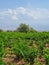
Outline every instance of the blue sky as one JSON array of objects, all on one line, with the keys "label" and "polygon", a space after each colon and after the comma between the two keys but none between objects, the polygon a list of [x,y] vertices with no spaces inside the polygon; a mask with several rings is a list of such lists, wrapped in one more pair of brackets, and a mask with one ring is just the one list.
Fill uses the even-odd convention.
[{"label": "blue sky", "polygon": [[0,29],[8,30],[12,30],[16,29],[19,25],[20,23],[24,23],[29,25],[29,26],[34,28],[35,29],[39,31],[49,31],[49,0],[0,0]]}]

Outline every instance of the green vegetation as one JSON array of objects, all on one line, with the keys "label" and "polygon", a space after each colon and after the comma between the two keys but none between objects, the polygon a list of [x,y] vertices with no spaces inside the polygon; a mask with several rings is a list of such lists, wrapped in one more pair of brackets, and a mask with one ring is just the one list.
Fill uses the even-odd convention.
[{"label": "green vegetation", "polygon": [[[34,65],[35,62],[33,61],[38,58],[38,59],[42,58],[45,59],[45,65],[49,65],[49,32],[30,32],[26,33],[20,32],[0,32],[0,57],[3,58],[7,56],[5,55],[9,53],[5,50],[8,48],[10,48],[11,52],[11,56],[13,54],[17,56],[16,59],[19,60],[24,59],[24,62],[29,63],[31,64],[29,65]],[[39,64],[37,65],[41,65],[43,62],[41,60],[41,62],[37,60],[36,63],[38,64],[35,65]],[[43,59],[43,61],[44,61],[44,60]],[[38,62],[39,63],[37,63],[37,62]],[[41,63],[41,64],[40,64],[40,63]]]},{"label": "green vegetation", "polygon": [[[10,31],[6,32],[8,31],[4,32],[3,31],[1,32],[0,33],[0,65],[8,65],[6,64],[13,65],[49,65],[49,32],[35,32],[35,31],[33,32],[29,31],[31,32],[27,32],[27,33],[22,31],[20,32],[13,31],[13,32]],[[17,64],[18,63],[20,64]]]},{"label": "green vegetation", "polygon": [[25,33],[30,32],[38,32],[32,28],[28,27],[30,26],[25,24],[20,24],[20,26],[14,31],[21,32],[27,32]]}]

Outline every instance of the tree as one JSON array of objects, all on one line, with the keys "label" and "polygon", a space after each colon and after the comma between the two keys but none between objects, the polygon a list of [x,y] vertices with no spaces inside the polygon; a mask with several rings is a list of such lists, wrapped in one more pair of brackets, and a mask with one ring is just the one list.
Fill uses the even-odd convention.
[{"label": "tree", "polygon": [[1,30],[0,28],[0,32],[3,32],[2,28]]},{"label": "tree", "polygon": [[20,25],[17,29],[18,32],[29,32],[29,26],[25,24],[20,24]]},{"label": "tree", "polygon": [[30,27],[30,32],[37,32],[35,29],[31,28]]}]

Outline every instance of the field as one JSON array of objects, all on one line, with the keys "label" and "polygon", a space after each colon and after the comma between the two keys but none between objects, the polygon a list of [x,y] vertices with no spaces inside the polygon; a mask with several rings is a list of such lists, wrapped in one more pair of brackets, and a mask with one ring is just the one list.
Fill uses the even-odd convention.
[{"label": "field", "polygon": [[49,65],[49,32],[30,32],[26,33],[20,32],[0,32],[0,65]]}]

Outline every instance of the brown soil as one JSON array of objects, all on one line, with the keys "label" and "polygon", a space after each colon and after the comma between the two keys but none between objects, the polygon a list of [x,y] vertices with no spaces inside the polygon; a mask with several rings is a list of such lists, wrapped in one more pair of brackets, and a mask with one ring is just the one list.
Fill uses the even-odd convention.
[{"label": "brown soil", "polygon": [[14,59],[18,57],[15,56],[17,55],[11,54],[11,52],[10,48],[8,48],[5,50],[9,52],[8,53],[5,58],[2,58],[6,65],[10,65],[8,64],[9,62],[15,65],[24,65],[25,63],[23,59],[19,60],[17,59],[18,60]]}]

